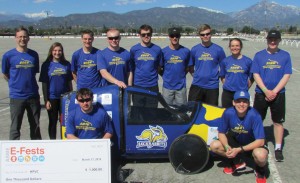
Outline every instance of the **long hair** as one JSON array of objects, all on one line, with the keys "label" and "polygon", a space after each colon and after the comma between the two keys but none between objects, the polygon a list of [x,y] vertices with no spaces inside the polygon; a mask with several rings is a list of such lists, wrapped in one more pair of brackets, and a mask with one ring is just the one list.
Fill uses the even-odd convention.
[{"label": "long hair", "polygon": [[45,62],[50,61],[54,60],[53,59],[52,51],[53,51],[55,47],[60,47],[62,50],[62,54],[60,60],[61,61],[66,61],[63,48],[62,44],[58,42],[54,42],[50,47],[49,50],[48,55],[45,61]]}]

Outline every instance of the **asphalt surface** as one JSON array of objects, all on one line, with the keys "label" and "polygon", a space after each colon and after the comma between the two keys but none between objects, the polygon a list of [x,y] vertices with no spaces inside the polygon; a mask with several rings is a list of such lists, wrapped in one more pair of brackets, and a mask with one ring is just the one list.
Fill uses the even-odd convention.
[{"label": "asphalt surface", "polygon": [[[287,50],[291,54],[293,66],[293,74],[287,86],[286,99],[286,121],[284,124],[285,129],[284,140],[284,147],[283,151],[285,158],[285,162],[275,162],[274,157],[274,150],[272,126],[270,118],[270,113],[268,112],[266,120],[264,122],[270,152],[269,157],[269,163],[270,175],[266,181],[276,183],[296,183],[300,176],[297,172],[300,162],[299,154],[300,144],[299,146],[300,137],[298,134],[300,129],[298,121],[300,115],[298,114],[300,107],[299,103],[300,75],[300,48],[296,48],[296,44],[280,44],[280,48]],[[218,159],[211,159],[203,172],[192,175],[184,175],[176,173],[171,164],[167,161],[155,161],[131,162],[126,164],[122,169],[129,170],[129,174],[126,178],[125,182],[138,183],[136,182],[147,183],[165,183],[169,182],[176,183],[217,183],[221,182],[228,183],[242,182],[246,183],[255,182],[255,177],[251,167],[247,167],[246,170],[234,175],[227,175],[222,172],[222,162]],[[63,43],[66,58],[70,60],[73,52],[82,46],[79,38],[30,38],[29,47],[37,51],[40,56],[40,64],[44,61],[47,55],[49,48],[52,43],[57,41]],[[10,119],[8,91],[7,83],[4,79],[0,79],[0,140],[8,140],[9,135]],[[267,44],[262,40],[256,40],[243,41],[244,47],[242,52],[252,59],[256,52],[265,48]],[[2,58],[3,53],[16,46],[13,38],[0,38],[0,57]],[[41,114],[40,122],[41,124],[41,131],[43,139],[49,139],[47,131],[48,119],[45,109],[43,108]],[[26,114],[25,112],[21,133],[21,140],[29,140],[29,127]],[[140,41],[136,38],[122,38],[121,42],[121,46],[129,50],[129,48]],[[181,44],[189,48],[200,42],[199,37],[193,38],[181,38]],[[228,47],[228,40],[223,40],[223,38],[213,38],[213,42],[217,43],[223,47],[227,55],[230,54]],[[156,44],[162,47],[167,46],[169,42],[167,38],[153,38],[152,41]],[[102,49],[107,46],[106,40],[101,38],[96,38],[94,42],[95,47]],[[192,78],[188,74],[187,81],[187,87],[189,89]],[[254,86],[249,91],[252,97],[254,97]],[[162,85],[161,77],[158,84]],[[42,94],[40,82],[40,94]],[[220,95],[222,87],[220,83]]]}]

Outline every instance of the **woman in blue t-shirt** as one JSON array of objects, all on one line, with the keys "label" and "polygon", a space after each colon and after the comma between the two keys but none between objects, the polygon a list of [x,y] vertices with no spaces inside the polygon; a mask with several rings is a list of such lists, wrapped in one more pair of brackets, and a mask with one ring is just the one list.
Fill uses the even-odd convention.
[{"label": "woman in blue t-shirt", "polygon": [[241,90],[245,90],[247,91],[251,86],[253,82],[253,79],[251,74],[250,73],[251,66],[252,64],[252,60],[246,56],[241,53],[242,48],[243,46],[242,41],[238,38],[234,38],[229,40],[229,48],[231,52],[231,55],[227,57],[221,62],[220,67],[220,77],[223,84],[222,101],[222,107],[223,107],[227,108],[232,106],[233,104],[232,105],[233,96],[235,92]]},{"label": "woman in blue t-shirt", "polygon": [[48,131],[50,139],[56,139],[56,133],[58,117],[61,114],[60,107],[61,100],[60,99],[61,95],[65,93],[73,90],[72,85],[72,81],[71,64],[65,58],[62,44],[57,42],[56,42],[51,45],[46,60],[42,65],[41,70],[39,81],[42,82],[42,87],[45,104],[45,108],[47,109],[49,120],[49,124]]}]

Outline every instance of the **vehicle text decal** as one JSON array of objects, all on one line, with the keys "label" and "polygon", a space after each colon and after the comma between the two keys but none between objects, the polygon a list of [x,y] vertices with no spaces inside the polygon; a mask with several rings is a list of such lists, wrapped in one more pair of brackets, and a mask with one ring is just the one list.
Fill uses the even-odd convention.
[{"label": "vehicle text decal", "polygon": [[149,129],[147,129],[143,130],[139,136],[136,136],[137,140],[138,140],[137,143],[136,148],[141,148],[146,147],[149,149],[155,147],[167,148],[167,142],[168,138],[164,131],[164,129],[160,126],[159,125],[153,126],[149,125]]}]

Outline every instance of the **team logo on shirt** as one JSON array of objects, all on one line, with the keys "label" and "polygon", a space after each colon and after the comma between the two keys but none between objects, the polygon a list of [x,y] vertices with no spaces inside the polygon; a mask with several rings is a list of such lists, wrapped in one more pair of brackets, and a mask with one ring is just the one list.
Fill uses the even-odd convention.
[{"label": "team logo on shirt", "polygon": [[51,74],[51,76],[58,76],[66,74],[66,70],[62,68],[55,68]]},{"label": "team logo on shirt", "polygon": [[24,59],[20,59],[22,60],[19,62],[20,63],[16,65],[16,68],[25,68],[25,69],[34,67],[34,63],[33,65],[32,61]]},{"label": "team logo on shirt", "polygon": [[249,132],[245,130],[243,125],[237,124],[239,125],[235,127],[231,130],[234,132],[240,134],[246,134]]},{"label": "team logo on shirt", "polygon": [[138,60],[145,61],[154,60],[154,57],[149,53],[147,53],[143,52],[140,56],[139,58],[138,56]]},{"label": "team logo on shirt", "polygon": [[167,61],[167,63],[173,64],[182,63],[183,61],[180,56],[172,55],[170,59],[170,60]]},{"label": "team logo on shirt", "polygon": [[85,59],[85,60],[81,66],[83,68],[90,68],[96,66],[96,64],[93,60],[89,60]]},{"label": "team logo on shirt", "polygon": [[121,65],[125,64],[125,62],[121,57],[114,56],[111,61],[110,63],[109,61],[109,65],[120,65],[123,64]]},{"label": "team logo on shirt", "polygon": [[146,147],[149,149],[155,147],[159,147],[166,148],[167,146],[167,142],[168,138],[164,131],[164,129],[160,126],[159,125],[153,126],[149,125],[149,129],[147,129],[143,130],[139,136],[136,136],[137,140],[138,139],[137,143],[136,148],[141,148]]},{"label": "team logo on shirt", "polygon": [[96,128],[92,126],[92,123],[83,119],[82,118],[82,122],[80,122],[80,123],[77,127],[76,125],[76,129],[81,130],[85,130],[86,131],[90,130],[94,131]]},{"label": "team logo on shirt", "polygon": [[227,70],[227,72],[238,73],[244,73],[245,72],[241,66],[234,64]]},{"label": "team logo on shirt", "polygon": [[267,68],[268,69],[280,69],[281,67],[278,62],[270,59],[266,62],[266,65],[262,67],[265,69]]},{"label": "team logo on shirt", "polygon": [[202,54],[198,59],[198,60],[207,61],[213,60],[213,59],[210,53],[203,52]]}]

